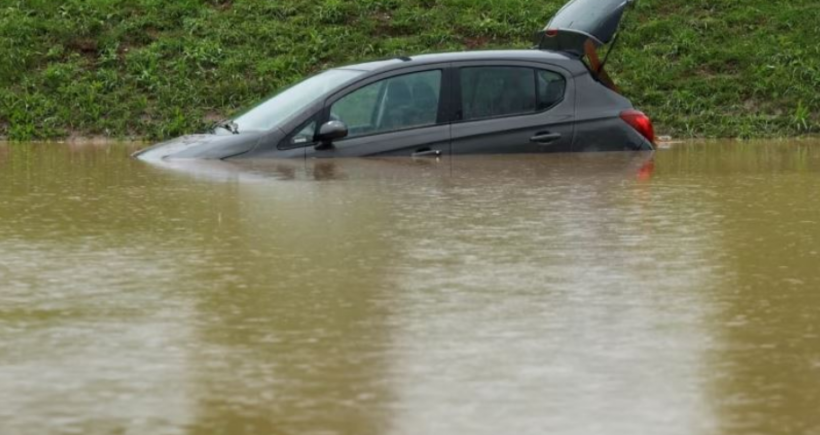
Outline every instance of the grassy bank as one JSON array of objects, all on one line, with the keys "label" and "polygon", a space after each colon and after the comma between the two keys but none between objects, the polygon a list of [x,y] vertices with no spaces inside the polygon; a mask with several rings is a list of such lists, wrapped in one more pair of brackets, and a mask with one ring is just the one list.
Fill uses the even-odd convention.
[{"label": "grassy bank", "polygon": [[[162,138],[200,130],[210,121],[222,117],[313,71],[359,60],[425,52],[504,47],[529,47],[533,31],[541,28],[565,0],[0,0],[0,135],[17,140],[57,138],[71,135]],[[610,69],[627,96],[656,119],[660,132],[681,137],[695,136],[718,137],[790,136],[820,132],[820,4],[815,0],[641,0],[632,13]]]}]

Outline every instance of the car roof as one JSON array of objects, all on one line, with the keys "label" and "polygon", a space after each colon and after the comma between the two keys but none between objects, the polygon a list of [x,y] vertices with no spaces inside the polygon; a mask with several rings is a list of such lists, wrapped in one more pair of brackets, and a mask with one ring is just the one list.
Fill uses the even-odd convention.
[{"label": "car roof", "polygon": [[426,54],[409,57],[401,57],[390,59],[345,66],[339,69],[357,70],[371,72],[378,72],[407,67],[446,62],[473,61],[489,61],[506,60],[531,61],[562,64],[560,63],[578,62],[577,58],[567,54],[553,51],[532,49],[528,50],[469,51],[445,53]]}]

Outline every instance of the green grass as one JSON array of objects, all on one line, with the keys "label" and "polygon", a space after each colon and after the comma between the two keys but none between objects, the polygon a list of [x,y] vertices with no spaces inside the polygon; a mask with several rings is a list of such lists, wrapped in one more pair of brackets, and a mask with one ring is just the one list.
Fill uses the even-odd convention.
[{"label": "green grass", "polygon": [[[0,0],[0,135],[16,140],[51,139],[74,135],[161,138],[197,131],[216,118],[221,118],[310,73],[336,65],[398,55],[468,49],[531,46],[531,34],[542,27],[565,0],[61,0]],[[610,65],[614,78],[636,105],[654,117],[662,135],[720,137],[793,136],[820,132],[820,5],[814,0],[641,0],[627,20],[624,35]]]}]

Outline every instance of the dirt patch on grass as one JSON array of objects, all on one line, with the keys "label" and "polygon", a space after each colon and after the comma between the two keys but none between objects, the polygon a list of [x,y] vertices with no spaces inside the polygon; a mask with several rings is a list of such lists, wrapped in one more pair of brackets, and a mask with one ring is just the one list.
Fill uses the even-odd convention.
[{"label": "dirt patch on grass", "polygon": [[218,112],[208,112],[204,117],[204,121],[207,123],[215,123],[223,120],[225,117],[222,113]]},{"label": "dirt patch on grass", "polygon": [[491,40],[490,38],[482,36],[476,37],[470,37],[463,39],[463,43],[466,49],[470,50],[483,48],[487,46]]},{"label": "dirt patch on grass", "polygon": [[78,38],[69,42],[67,45],[68,48],[86,55],[91,54],[96,54],[98,50],[99,46],[98,42],[96,40],[89,38]]},{"label": "dirt patch on grass", "polygon": [[214,4],[214,8],[222,11],[230,9],[233,7],[233,0],[217,0],[213,2]]}]

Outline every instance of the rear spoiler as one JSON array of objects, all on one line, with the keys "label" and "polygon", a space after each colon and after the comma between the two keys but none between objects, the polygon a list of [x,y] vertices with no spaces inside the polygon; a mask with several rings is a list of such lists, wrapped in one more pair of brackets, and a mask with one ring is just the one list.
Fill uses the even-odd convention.
[{"label": "rear spoiler", "polygon": [[617,39],[614,40],[603,61],[599,57],[598,49],[604,45],[593,36],[578,31],[558,30],[545,30],[537,33],[537,49],[563,52],[581,59],[586,59],[590,71],[595,78],[607,87],[615,92],[620,93],[619,89],[615,84],[605,69],[607,59],[614,48]]}]

